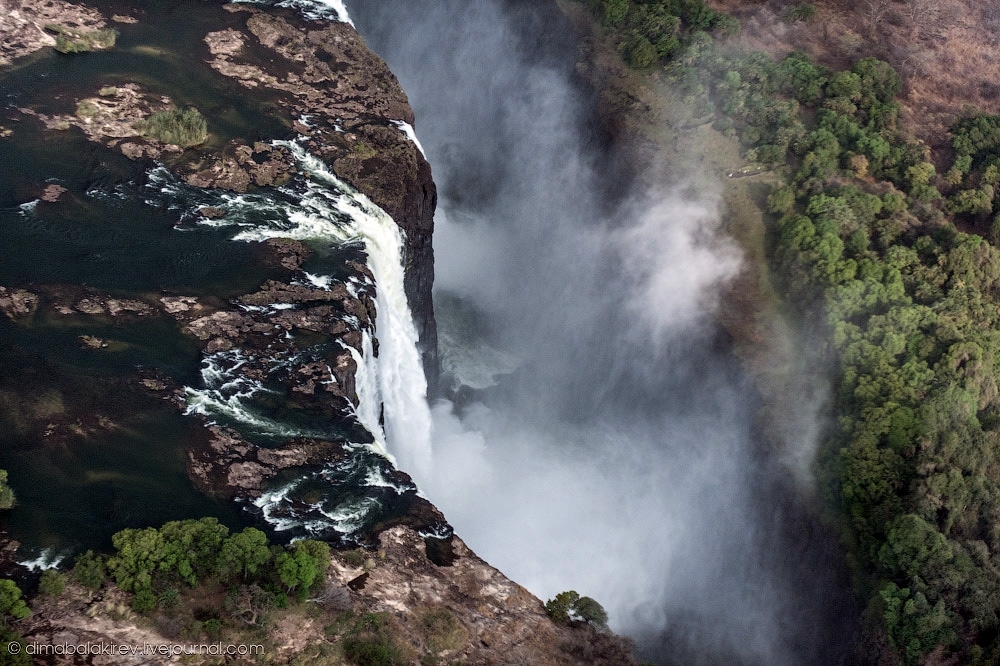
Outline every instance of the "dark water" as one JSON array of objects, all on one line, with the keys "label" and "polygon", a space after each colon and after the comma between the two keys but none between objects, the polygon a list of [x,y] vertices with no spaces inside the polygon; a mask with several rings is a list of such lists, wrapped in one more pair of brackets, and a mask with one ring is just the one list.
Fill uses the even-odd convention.
[{"label": "dark water", "polygon": [[[143,2],[138,25],[116,25],[121,33],[114,51],[67,56],[48,51],[19,62],[14,69],[0,74],[0,122],[14,132],[0,141],[0,285],[30,289],[35,285],[81,285],[119,297],[156,298],[163,294],[229,297],[249,291],[271,276],[252,244],[230,242],[231,229],[175,228],[186,211],[150,196],[159,189],[147,187],[150,162],[135,162],[87,140],[80,130],[48,131],[37,120],[16,110],[26,106],[45,114],[72,113],[79,98],[95,95],[100,87],[137,81],[148,92],[170,96],[177,105],[195,104],[208,119],[211,149],[237,136],[250,140],[288,136],[287,124],[270,101],[250,98],[244,89],[207,68],[204,33],[222,28],[234,18],[217,4],[168,2]],[[136,377],[155,370],[179,386],[199,384],[200,352],[173,321],[161,315],[139,322],[43,310],[19,325],[0,317],[0,467],[7,469],[19,503],[0,523],[25,545],[19,555],[30,560],[45,548],[55,554],[72,554],[86,548],[108,549],[111,534],[125,527],[157,525],[168,520],[215,515],[234,528],[247,523],[250,517],[231,504],[210,500],[193,487],[185,474],[185,446],[197,435],[195,422],[158,396],[136,389]],[[57,203],[33,202],[50,183],[67,189]],[[85,334],[108,340],[107,349],[83,350],[77,337]],[[107,10],[128,13],[133,6],[122,3]]]},{"label": "dark water", "polygon": [[[183,156],[219,149],[234,137],[246,142],[292,138],[291,122],[277,104],[274,91],[247,89],[209,69],[205,33],[244,23],[247,14],[224,11],[221,2],[153,2],[97,2],[103,14],[134,14],[140,22],[115,26],[121,33],[113,51],[66,56],[45,50],[0,75],[1,124],[14,131],[0,142],[0,286],[38,291],[44,300],[69,301],[84,287],[102,294],[153,302],[162,295],[198,296],[219,305],[286,273],[264,263],[258,244],[230,240],[240,227],[290,228],[288,217],[308,191],[305,179],[296,179],[280,190],[264,190],[241,196],[187,187],[149,160],[135,162],[89,140],[79,129],[50,130],[20,107],[46,114],[73,114],[79,99],[96,95],[100,88],[138,82],[143,92],[168,96],[178,106],[195,105],[208,120],[209,142]],[[250,522],[275,528],[278,539],[307,534],[335,540],[407,511],[413,500],[413,485],[395,476],[389,460],[360,445],[330,464],[286,471],[271,482],[269,501],[256,508],[213,501],[195,490],[185,474],[186,449],[206,436],[196,417],[182,416],[173,403],[140,387],[139,378],[164,378],[170,386],[204,389],[206,359],[173,319],[158,313],[145,319],[56,313],[48,302],[37,313],[16,323],[0,318],[0,468],[6,468],[20,504],[0,517],[0,524],[25,545],[19,556],[31,560],[44,549],[50,556],[110,547],[110,535],[123,528],[158,525],[168,520],[214,515],[233,528]],[[325,337],[296,331],[289,358],[271,358],[273,373],[234,409],[211,412],[212,421],[238,430],[247,440],[263,446],[280,446],[296,435],[365,444],[373,437],[348,417],[329,424],[329,417],[292,408],[272,381],[282,373],[281,362],[324,358],[333,343]],[[363,242],[317,239],[304,270],[343,282],[355,273],[346,262],[365,261]],[[241,227],[200,225],[195,211],[202,206],[222,206]],[[66,189],[57,202],[37,201],[46,186],[54,183]],[[100,337],[108,346],[99,350],[82,349],[80,336]],[[264,431],[247,424],[247,416],[277,427]],[[271,58],[258,47],[247,45],[249,58]]]}]

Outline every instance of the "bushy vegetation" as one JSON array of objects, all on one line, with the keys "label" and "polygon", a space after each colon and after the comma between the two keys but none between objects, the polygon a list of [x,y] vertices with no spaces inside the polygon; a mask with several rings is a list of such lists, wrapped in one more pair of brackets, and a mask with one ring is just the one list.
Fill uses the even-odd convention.
[{"label": "bushy vegetation", "polygon": [[178,109],[165,110],[155,113],[148,118],[135,123],[134,127],[142,136],[169,144],[177,145],[184,148],[198,145],[206,141],[208,135],[206,122],[203,116],[194,108],[182,110]]},{"label": "bushy vegetation", "polygon": [[711,43],[712,39],[710,35],[725,36],[738,33],[740,28],[738,21],[726,14],[715,12],[702,0],[588,0],[588,6],[602,24],[614,30],[619,49],[626,61],[633,67],[646,68],[658,63],[670,61],[687,48]]},{"label": "bushy vegetation", "polygon": [[602,629],[607,627],[608,616],[603,607],[595,600],[587,596],[582,597],[574,590],[558,593],[554,599],[548,600],[545,604],[545,610],[552,620],[558,623],[563,623],[571,621],[583,621]]},{"label": "bushy vegetation", "polygon": [[11,619],[22,619],[26,617],[30,614],[30,610],[23,598],[21,590],[14,581],[7,579],[0,579],[0,625],[6,627]]},{"label": "bushy vegetation", "polygon": [[12,508],[16,502],[16,498],[12,489],[8,484],[8,471],[0,469],[0,510],[6,510]]},{"label": "bushy vegetation", "polygon": [[55,34],[56,43],[54,48],[61,53],[78,53],[111,48],[115,45],[118,34],[117,30],[109,28],[92,31],[83,31],[56,24],[45,25],[46,30]]},{"label": "bushy vegetation", "polygon": [[357,666],[400,666],[408,662],[392,635],[390,618],[387,613],[368,613],[353,621],[342,639],[344,655]]},{"label": "bushy vegetation", "polygon": [[818,13],[816,7],[810,3],[797,3],[787,7],[782,14],[782,20],[789,23],[800,21],[809,21],[814,19]]},{"label": "bushy vegetation", "polygon": [[[898,125],[901,78],[888,63],[864,57],[842,72],[830,70],[795,52],[777,61],[764,53],[724,54],[685,14],[670,26],[680,45],[661,63],[666,74],[694,106],[712,112],[716,129],[740,140],[747,161],[779,168],[783,183],[770,194],[772,261],[787,296],[807,321],[820,321],[837,368],[834,427],[822,449],[819,474],[829,506],[837,508],[856,573],[859,594],[866,602],[865,623],[881,635],[903,664],[916,665],[941,649],[967,664],[997,663],[1000,659],[1000,253],[993,244],[1000,243],[1000,117],[969,111],[952,126],[954,161],[946,174],[937,174],[929,147],[908,137]],[[603,19],[622,44],[630,44],[638,28],[628,21],[672,3],[632,3]],[[545,606],[554,619],[567,619],[576,596],[564,592]],[[810,20],[815,12],[805,3],[790,6],[784,20]],[[643,47],[634,59],[628,46],[622,53],[635,68],[655,63]]]},{"label": "bushy vegetation", "polygon": [[303,539],[286,548],[270,544],[264,533],[252,527],[233,534],[213,517],[197,520],[172,521],[160,528],[127,529],[113,535],[114,554],[105,559],[88,552],[77,559],[73,572],[75,580],[92,589],[98,588],[108,575],[120,589],[132,593],[132,609],[145,615],[156,609],[171,612],[180,602],[181,590],[208,586],[227,590],[225,609],[232,619],[251,625],[265,624],[270,610],[287,604],[286,592],[293,592],[304,601],[309,591],[322,589],[330,559],[330,549],[327,543]]},{"label": "bushy vegetation", "polygon": [[[860,587],[869,600],[867,616],[885,631],[888,641],[906,664],[916,664],[938,647],[965,653],[970,662],[998,657],[996,641],[1000,601],[1000,531],[995,526],[999,508],[1000,393],[998,389],[1000,253],[978,236],[962,233],[945,219],[942,210],[986,215],[992,208],[993,187],[985,184],[946,203],[936,186],[938,181],[926,147],[903,136],[896,127],[899,76],[884,62],[863,58],[848,71],[828,72],[795,54],[772,66],[733,69],[738,79],[716,69],[711,92],[730,117],[746,148],[764,162],[789,164],[787,184],[773,191],[768,206],[775,215],[775,261],[790,296],[808,314],[822,317],[840,369],[836,398],[837,428],[824,449],[823,470],[832,498],[843,510],[847,540],[857,561]],[[975,164],[986,164],[992,143],[984,131],[967,152]],[[794,104],[811,107],[813,122],[805,124]]]}]

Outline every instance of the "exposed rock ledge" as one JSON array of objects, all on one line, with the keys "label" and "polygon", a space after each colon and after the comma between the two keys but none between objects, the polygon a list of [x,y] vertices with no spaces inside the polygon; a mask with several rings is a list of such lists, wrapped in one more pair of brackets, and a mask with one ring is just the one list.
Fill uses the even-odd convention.
[{"label": "exposed rock ledge", "polygon": [[[430,291],[433,275],[431,240],[436,192],[427,162],[395,122],[414,122],[405,95],[389,70],[348,24],[306,23],[292,11],[270,13],[243,5],[228,10],[246,16],[245,24],[207,35],[212,67],[258,93],[270,91],[288,113],[293,129],[307,136],[308,149],[326,160],[336,173],[385,209],[406,233],[406,288],[419,327],[426,368],[436,377],[436,337]],[[308,250],[300,244],[280,241],[269,246],[274,261],[290,273],[230,302],[175,293],[136,301],[69,286],[0,289],[0,311],[16,322],[27,322],[43,307],[51,314],[105,322],[152,317],[171,317],[210,355],[238,347],[251,355],[256,348],[270,351],[239,366],[252,379],[267,376],[285,389],[295,408],[333,415],[357,399],[353,389],[354,361],[346,347],[358,347],[361,329],[371,324],[373,293],[306,287],[299,268]],[[461,646],[440,655],[445,663],[634,664],[625,641],[587,626],[557,626],[548,619],[539,600],[478,558],[455,536],[430,555],[419,529],[444,520],[433,506],[412,492],[407,509],[380,530],[378,545],[364,571],[338,559],[331,572],[335,585],[348,587],[353,608],[391,612],[402,639],[419,642],[420,611],[442,606],[457,617],[468,638]],[[280,471],[337,460],[340,443],[302,437],[270,449],[256,447],[222,428],[205,428],[206,446],[189,451],[189,472],[204,489],[251,499]],[[121,592],[107,587],[95,596],[76,588],[57,605],[36,599],[36,614],[16,627],[34,640],[163,644],[170,640],[131,615]],[[177,172],[195,186],[237,189],[271,185],[287,173],[288,155],[260,145],[234,142],[216,153],[196,152]],[[146,95],[141,89],[123,86],[123,93],[86,98],[98,109],[54,122],[79,125],[90,137],[134,159],[161,156],[172,148],[134,139],[133,117],[167,106],[171,101]],[[19,22],[1,22],[3,58],[16,58],[52,43],[40,28],[49,21],[95,29],[105,24],[98,12],[58,0],[24,1],[0,0],[5,19],[16,8]],[[329,640],[323,629],[330,617],[278,617],[268,635],[284,664]],[[296,359],[275,376],[265,357],[293,358],[298,350],[285,334],[294,331],[318,334],[335,343],[323,359]],[[143,371],[133,380],[146,391],[177,403],[180,389],[157,372]],[[105,339],[80,336],[89,353],[103,353]],[[45,435],[69,439],[79,431],[69,427]],[[135,663],[169,663],[145,656]],[[343,315],[352,316],[358,324],[344,327]],[[225,215],[225,211],[203,210],[205,216]],[[84,663],[126,663],[89,658]],[[72,658],[49,663],[80,663]]]},{"label": "exposed rock ledge", "polygon": [[[456,623],[448,649],[437,651],[438,664],[459,663],[481,666],[528,664],[535,666],[635,666],[624,640],[586,625],[556,625],[549,620],[539,600],[479,558],[456,536],[446,545],[448,561],[428,559],[428,541],[409,527],[399,526],[382,531],[377,550],[360,567],[336,555],[328,573],[328,589],[337,593],[340,609],[315,605],[309,613],[292,610],[275,612],[267,626],[258,630],[248,642],[266,644],[272,664],[343,663],[318,657],[341,637],[333,630],[338,612],[350,607],[355,613],[388,612],[394,637],[413,652],[427,651],[429,641],[424,622],[430,612],[445,613]],[[17,624],[28,640],[38,645],[66,644],[77,646],[105,644],[167,646],[202,642],[169,637],[148,622],[139,620],[128,607],[128,597],[116,589],[105,586],[95,594],[72,583],[58,599],[38,599],[34,616]],[[217,664],[218,657],[168,657],[156,655],[140,657],[47,658],[46,663],[104,664]],[[170,627],[168,619],[157,624]]]},{"label": "exposed rock ledge", "polygon": [[15,59],[49,46],[54,46],[56,42],[54,36],[44,31],[46,25],[57,24],[70,28],[91,31],[106,27],[106,22],[99,12],[83,5],[69,3],[64,0],[48,0],[44,2],[36,2],[29,0],[0,0],[0,67],[7,66]]}]

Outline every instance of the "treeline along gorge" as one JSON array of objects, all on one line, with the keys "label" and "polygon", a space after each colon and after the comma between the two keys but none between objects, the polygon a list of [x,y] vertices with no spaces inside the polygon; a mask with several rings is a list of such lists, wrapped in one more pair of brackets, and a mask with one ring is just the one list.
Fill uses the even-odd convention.
[{"label": "treeline along gorge", "polygon": [[163,0],[0,0],[0,664],[567,665],[571,664],[960,666],[1000,662],[1000,2],[960,0]]}]

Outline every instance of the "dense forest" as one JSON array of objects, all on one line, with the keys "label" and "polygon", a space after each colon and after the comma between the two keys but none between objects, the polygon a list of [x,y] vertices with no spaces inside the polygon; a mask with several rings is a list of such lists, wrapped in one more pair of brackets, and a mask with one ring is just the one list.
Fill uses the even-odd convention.
[{"label": "dense forest", "polygon": [[[960,655],[963,663],[995,663],[1000,657],[1000,384],[1000,254],[995,246],[1000,240],[1000,118],[971,108],[957,110],[948,150],[935,152],[909,134],[899,121],[901,77],[890,64],[863,56],[841,71],[823,67],[798,51],[779,57],[722,46],[740,30],[739,22],[697,0],[598,0],[588,5],[630,67],[661,72],[722,132],[739,140],[750,172],[774,168],[783,181],[768,197],[771,265],[804,326],[816,321],[836,369],[834,412],[817,464],[822,494],[839,523],[852,560],[858,595],[865,601],[866,653],[884,663],[918,664],[949,654]],[[816,7],[801,2],[787,7],[781,18],[788,23],[813,20]],[[934,163],[951,165],[940,174]]]}]

